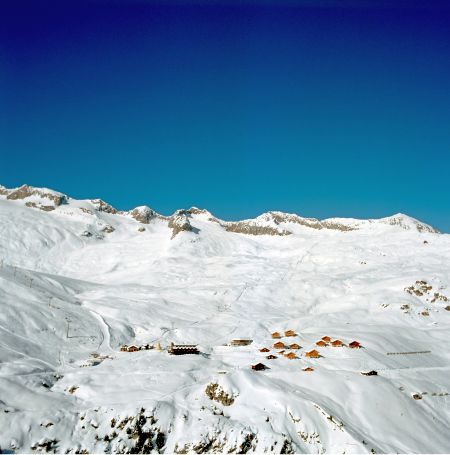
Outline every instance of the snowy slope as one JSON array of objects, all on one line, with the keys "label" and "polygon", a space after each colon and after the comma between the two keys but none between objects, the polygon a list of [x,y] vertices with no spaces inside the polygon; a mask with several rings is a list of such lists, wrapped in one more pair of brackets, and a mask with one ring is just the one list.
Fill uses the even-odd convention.
[{"label": "snowy slope", "polygon": [[[441,453],[450,452],[450,301],[450,236],[402,214],[378,220],[329,219],[319,220],[270,211],[253,220],[226,222],[194,207],[165,217],[144,206],[122,213],[99,199],[79,201],[51,190],[28,187],[0,189],[0,449],[17,452],[170,452],[189,453],[218,452],[303,452],[307,453],[416,452]],[[198,343],[201,355],[173,356],[166,351],[170,343]],[[301,346],[290,360],[272,346],[277,341]],[[344,347],[317,347],[315,343],[326,335],[343,341]],[[121,345],[158,345],[163,348],[121,353]],[[297,336],[272,340],[271,332],[292,329]],[[233,338],[252,338],[251,345],[236,347],[228,345]],[[262,362],[270,369],[255,372],[250,365]],[[318,359],[304,357],[314,347],[321,353]],[[364,348],[351,350],[347,345],[357,339]],[[372,370],[379,372],[375,377],[360,374]]]}]

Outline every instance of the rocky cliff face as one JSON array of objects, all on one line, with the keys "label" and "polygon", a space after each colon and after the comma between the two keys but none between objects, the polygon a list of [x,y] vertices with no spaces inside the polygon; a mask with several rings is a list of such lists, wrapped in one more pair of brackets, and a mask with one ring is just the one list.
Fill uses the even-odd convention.
[{"label": "rocky cliff face", "polygon": [[169,218],[168,227],[172,229],[172,239],[181,232],[190,232],[194,230],[186,214],[182,211],[178,211]]},{"label": "rocky cliff face", "polygon": [[285,223],[291,223],[300,225],[319,230],[324,229],[330,229],[344,231],[350,231],[356,229],[346,225],[337,222],[325,221],[321,221],[315,218],[307,218],[301,217],[295,214],[289,214],[281,212],[268,212],[266,215],[268,219],[273,220],[276,224]]},{"label": "rocky cliff face", "polygon": [[97,211],[102,212],[113,214],[117,214],[118,212],[119,211],[112,206],[104,201],[100,199],[94,199],[90,201],[94,206]]},{"label": "rocky cliff face", "polygon": [[141,207],[137,207],[129,212],[128,211],[129,215],[137,221],[144,224],[149,224],[150,221],[157,216],[156,212],[146,206],[139,206]]},{"label": "rocky cliff face", "polygon": [[276,228],[269,226],[262,226],[255,223],[247,222],[244,221],[240,222],[231,222],[224,224],[225,230],[229,232],[232,232],[250,235],[261,235],[280,236],[284,236],[289,235],[292,233],[285,229]]},{"label": "rocky cliff face", "polygon": [[55,191],[43,188],[35,188],[27,185],[23,185],[20,187],[15,189],[9,190],[3,187],[2,194],[7,194],[7,200],[19,200],[26,199],[33,196],[36,196],[40,198],[46,199],[51,202],[56,206],[58,206],[66,202],[67,202],[67,196],[61,193],[55,192]]}]

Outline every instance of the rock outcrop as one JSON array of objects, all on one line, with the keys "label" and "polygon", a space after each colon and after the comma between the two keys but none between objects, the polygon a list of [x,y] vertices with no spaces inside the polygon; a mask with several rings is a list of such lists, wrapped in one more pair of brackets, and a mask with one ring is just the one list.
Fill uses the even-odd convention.
[{"label": "rock outcrop", "polygon": [[290,231],[283,229],[276,228],[268,226],[264,226],[256,224],[251,222],[242,221],[240,222],[227,222],[224,226],[226,231],[231,232],[252,235],[261,235],[280,236],[284,236],[292,234]]},{"label": "rock outcrop", "polygon": [[[67,202],[67,196],[61,193],[51,190],[44,188],[36,188],[26,185],[22,185],[21,187],[9,191],[9,194],[7,194],[7,200],[20,200],[25,199],[29,197],[35,196],[39,198],[46,199],[52,202],[56,206],[62,205]],[[5,188],[4,191],[8,192]]]},{"label": "rock outcrop", "polygon": [[129,212],[127,213],[137,221],[144,224],[149,224],[150,221],[157,216],[156,212],[146,206],[141,206],[135,208]]},{"label": "rock outcrop", "polygon": [[172,229],[172,239],[178,234],[183,231],[190,232],[194,230],[190,223],[188,218],[184,212],[185,211],[178,211],[169,218],[168,227]]},{"label": "rock outcrop", "polygon": [[94,199],[90,201],[96,210],[100,212],[103,212],[111,214],[117,214],[118,212],[119,211],[112,206],[104,201],[100,199]]}]

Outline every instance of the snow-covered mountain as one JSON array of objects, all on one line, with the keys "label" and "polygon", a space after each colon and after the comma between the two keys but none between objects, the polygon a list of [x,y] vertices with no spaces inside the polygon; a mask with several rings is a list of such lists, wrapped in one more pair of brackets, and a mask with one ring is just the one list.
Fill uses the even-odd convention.
[{"label": "snow-covered mountain", "polygon": [[[8,452],[115,453],[135,452],[198,453],[213,452],[272,453],[450,452],[450,394],[450,236],[403,214],[376,220],[334,218],[321,220],[272,211],[251,220],[228,222],[195,207],[164,216],[145,206],[122,212],[100,199],[76,200],[54,190],[24,186],[14,189],[0,188],[0,449]],[[200,355],[171,355],[167,349],[172,344],[198,344]],[[123,345],[152,348],[130,352],[120,351]],[[230,344],[233,339],[253,340],[243,347]],[[259,362],[268,367],[260,372],[250,367]],[[316,349],[319,358],[305,356]],[[362,347],[349,347],[356,340]],[[331,345],[338,339],[344,346]],[[291,329],[295,336],[284,336]],[[278,331],[281,338],[271,338]]]}]

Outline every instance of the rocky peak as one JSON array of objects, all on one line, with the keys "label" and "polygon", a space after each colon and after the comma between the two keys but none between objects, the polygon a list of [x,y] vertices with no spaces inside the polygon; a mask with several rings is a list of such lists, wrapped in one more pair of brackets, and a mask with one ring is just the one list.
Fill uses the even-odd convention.
[{"label": "rocky peak", "polygon": [[96,210],[100,212],[103,212],[112,214],[116,214],[118,213],[117,209],[116,209],[109,204],[104,201],[100,199],[94,199],[90,201],[93,205]]},{"label": "rocky peak", "polygon": [[394,226],[398,226],[406,230],[415,229],[420,232],[439,233],[439,231],[433,227],[427,224],[421,222],[416,219],[401,213],[399,213],[389,217],[383,218],[376,221]]},{"label": "rocky peak", "polygon": [[[9,190],[3,187],[2,193],[7,195],[7,200],[21,200],[33,197],[37,199],[44,199],[49,201],[52,203],[53,207],[61,205],[67,202],[68,199],[66,195],[46,188],[36,188],[25,184],[17,188]],[[40,205],[35,202],[31,202],[36,206]]]},{"label": "rocky peak", "polygon": [[168,227],[172,229],[172,239],[179,233],[183,231],[189,232],[194,230],[185,211],[181,211],[177,211],[169,218]]},{"label": "rocky peak", "polygon": [[5,187],[1,185],[0,186],[0,196],[5,196],[9,194],[10,192],[10,190],[9,190]]},{"label": "rocky peak", "polygon": [[153,210],[147,206],[139,206],[127,213],[137,221],[144,224],[149,224],[149,223],[153,218],[157,217],[157,213]]}]

